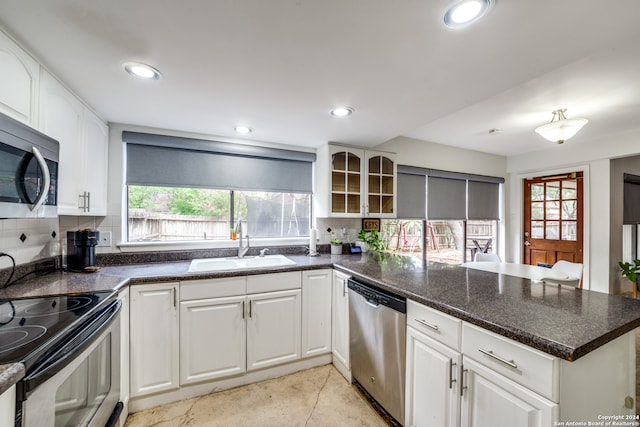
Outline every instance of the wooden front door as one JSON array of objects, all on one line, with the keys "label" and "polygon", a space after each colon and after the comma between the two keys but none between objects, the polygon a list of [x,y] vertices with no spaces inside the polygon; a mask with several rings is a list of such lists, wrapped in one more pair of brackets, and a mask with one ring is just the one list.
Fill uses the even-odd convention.
[{"label": "wooden front door", "polygon": [[524,246],[524,263],[533,265],[544,264],[552,265],[559,260],[583,263],[583,172],[573,172],[563,175],[540,177],[524,180],[524,234],[523,238]]}]

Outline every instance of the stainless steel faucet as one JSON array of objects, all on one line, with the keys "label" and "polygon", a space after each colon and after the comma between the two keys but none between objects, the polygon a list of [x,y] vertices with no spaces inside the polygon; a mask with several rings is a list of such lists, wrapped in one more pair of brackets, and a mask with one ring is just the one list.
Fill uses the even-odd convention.
[{"label": "stainless steel faucet", "polygon": [[239,237],[238,258],[243,258],[246,254],[250,248],[250,243],[249,236],[247,235],[245,236],[247,240],[247,243],[245,248],[243,245],[243,241],[242,220],[240,219],[237,223],[235,228],[236,232]]}]

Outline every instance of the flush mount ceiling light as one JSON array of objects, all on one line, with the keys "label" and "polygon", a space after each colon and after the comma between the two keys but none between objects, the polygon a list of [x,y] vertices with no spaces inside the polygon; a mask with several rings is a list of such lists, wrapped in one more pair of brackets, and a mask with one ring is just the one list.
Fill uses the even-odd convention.
[{"label": "flush mount ceiling light", "polygon": [[234,125],[234,129],[237,133],[244,134],[248,134],[252,132],[253,130],[252,128],[246,125],[236,125],[235,127]]},{"label": "flush mount ceiling light", "polygon": [[481,18],[488,10],[491,4],[491,0],[462,0],[454,3],[448,8],[444,16],[444,22],[447,27],[452,28],[460,28],[468,25]]},{"label": "flush mount ceiling light", "polygon": [[354,109],[350,107],[338,107],[333,109],[330,112],[331,115],[337,117],[345,117],[350,115],[354,113]]},{"label": "flush mount ceiling light", "polygon": [[553,116],[551,122],[535,129],[535,132],[541,135],[547,140],[561,144],[575,135],[589,120],[583,118],[575,119],[567,119],[564,114],[567,109],[559,109],[552,112]]},{"label": "flush mount ceiling light", "polygon": [[148,65],[136,62],[126,62],[122,65],[126,72],[133,76],[146,80],[159,80],[161,75],[158,70]]}]

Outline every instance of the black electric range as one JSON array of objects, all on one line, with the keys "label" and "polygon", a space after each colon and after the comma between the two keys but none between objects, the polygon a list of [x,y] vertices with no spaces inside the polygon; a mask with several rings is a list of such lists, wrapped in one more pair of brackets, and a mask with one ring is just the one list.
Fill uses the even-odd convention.
[{"label": "black electric range", "polygon": [[112,291],[101,292],[7,300],[0,300],[0,364],[19,362],[23,363],[27,372],[43,360],[78,331],[82,329],[83,325],[104,307],[108,306],[110,302],[116,300],[117,294]]}]

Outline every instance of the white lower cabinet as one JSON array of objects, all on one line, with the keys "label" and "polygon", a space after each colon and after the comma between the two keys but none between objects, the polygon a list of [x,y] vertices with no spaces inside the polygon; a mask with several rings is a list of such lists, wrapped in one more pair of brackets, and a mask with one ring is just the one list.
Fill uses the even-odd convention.
[{"label": "white lower cabinet", "polygon": [[552,426],[558,418],[558,404],[550,401],[516,383],[472,360],[464,358],[464,391],[462,399],[462,410],[461,427],[541,427]]},{"label": "white lower cabinet", "polygon": [[10,388],[0,395],[0,426],[11,426],[15,425],[16,394],[16,386],[12,385]]},{"label": "white lower cabinet", "polygon": [[449,348],[426,336],[415,329],[407,327],[407,361],[406,403],[405,426],[428,426],[457,427],[459,422],[460,406],[460,394],[458,384],[462,357],[460,353]]},{"label": "white lower cabinet", "polygon": [[246,369],[246,356],[245,295],[237,296],[186,301],[182,301],[180,305],[180,385],[189,384],[244,373]]},{"label": "white lower cabinet", "polygon": [[635,331],[630,332],[604,345],[575,361],[563,360],[412,301],[407,301],[407,343],[406,426],[448,427],[457,425],[457,418],[461,427],[542,427],[569,422],[598,422],[603,414],[614,413],[625,417],[634,414]]},{"label": "white lower cabinet", "polygon": [[178,297],[178,283],[134,285],[130,289],[130,386],[131,398],[176,389],[180,386],[178,377],[179,367],[179,342],[178,338],[179,330],[179,318],[177,305]]},{"label": "white lower cabinet", "polygon": [[413,301],[407,301],[407,366],[405,420],[407,426],[424,427],[541,427],[553,425],[559,415],[559,405],[540,393],[553,397],[553,384],[557,384],[559,362],[556,358],[483,330]]},{"label": "white lower cabinet", "polygon": [[351,381],[350,367],[349,316],[349,305],[347,284],[349,276],[340,272],[334,271],[333,275],[332,294],[332,345],[333,363],[341,374],[348,380]]},{"label": "white lower cabinet", "polygon": [[332,323],[331,318],[332,314],[331,310],[332,300],[332,269],[322,269],[324,270],[303,271],[302,276],[302,357],[307,357],[331,352],[331,331]]},{"label": "white lower cabinet", "polygon": [[247,324],[247,370],[250,371],[293,361],[301,358],[301,289],[255,294],[247,296],[248,313]]}]

